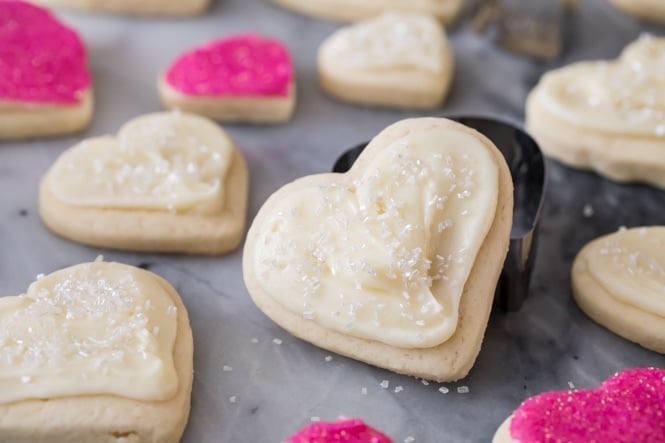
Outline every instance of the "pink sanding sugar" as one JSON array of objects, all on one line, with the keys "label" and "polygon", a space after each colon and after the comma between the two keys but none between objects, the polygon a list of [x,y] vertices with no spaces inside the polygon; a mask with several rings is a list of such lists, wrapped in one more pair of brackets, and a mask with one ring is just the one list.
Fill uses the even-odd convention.
[{"label": "pink sanding sugar", "polygon": [[288,51],[279,41],[264,38],[255,34],[242,34],[211,42],[184,54],[175,61],[166,72],[165,78],[168,84],[177,91],[185,95],[200,96],[287,96],[293,77],[292,61]]},{"label": "pink sanding sugar", "polygon": [[334,422],[320,422],[309,425],[288,439],[286,443],[393,443],[391,439],[382,433],[372,428],[359,419],[344,419]]},{"label": "pink sanding sugar", "polygon": [[80,38],[76,32],[61,23],[47,10],[22,1],[0,0],[0,100],[34,103],[72,104],[80,101],[82,93],[90,87],[91,77],[86,64],[86,51]]},{"label": "pink sanding sugar", "polygon": [[526,400],[515,412],[510,425],[510,436],[519,443],[585,443],[593,441],[607,443],[646,443],[665,442],[665,370],[654,368],[628,370],[615,374],[594,390],[581,390],[545,393]]}]

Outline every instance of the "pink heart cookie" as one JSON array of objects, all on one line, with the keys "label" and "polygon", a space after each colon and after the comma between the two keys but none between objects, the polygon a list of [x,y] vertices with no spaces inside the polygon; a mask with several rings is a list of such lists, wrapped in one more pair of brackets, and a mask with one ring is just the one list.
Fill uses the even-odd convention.
[{"label": "pink heart cookie", "polygon": [[555,392],[547,392],[528,399],[522,403],[512,416],[501,425],[494,438],[494,443],[553,443],[557,442],[574,443],[600,442],[607,443],[648,443],[665,441],[665,369],[645,368],[627,370],[616,374],[604,382],[596,389]]},{"label": "pink heart cookie", "polygon": [[159,81],[159,89],[162,100],[167,108],[177,108],[225,121],[276,122],[288,120],[293,112],[295,97],[294,72],[290,55],[286,47],[276,40],[262,37],[256,34],[240,34],[210,42],[183,54],[168,68]]},{"label": "pink heart cookie", "polygon": [[92,111],[91,76],[88,70],[84,45],[76,32],[60,22],[48,10],[20,1],[8,0],[0,2],[0,106],[6,113],[0,123],[0,138],[8,138],[69,133],[83,128],[90,119]]},{"label": "pink heart cookie", "polygon": [[287,440],[287,443],[392,443],[392,440],[384,434],[374,429],[359,419],[340,419],[339,421],[333,422],[323,422],[315,423],[304,428]]}]

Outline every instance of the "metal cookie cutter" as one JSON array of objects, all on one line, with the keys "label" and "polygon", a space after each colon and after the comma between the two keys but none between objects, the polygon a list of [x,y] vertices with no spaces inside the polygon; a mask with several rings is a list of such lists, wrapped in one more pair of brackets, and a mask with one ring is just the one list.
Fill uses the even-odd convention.
[{"label": "metal cookie cutter", "polygon": [[[510,169],[514,186],[514,201],[513,222],[509,249],[496,290],[494,304],[504,310],[518,310],[528,295],[536,251],[539,217],[544,195],[545,181],[545,165],[543,156],[537,143],[524,131],[513,124],[492,118],[458,116],[449,118],[477,130],[487,137],[497,146],[504,156]],[[343,173],[349,170],[368,143],[366,142],[348,150],[339,157],[333,167],[333,172]]]}]

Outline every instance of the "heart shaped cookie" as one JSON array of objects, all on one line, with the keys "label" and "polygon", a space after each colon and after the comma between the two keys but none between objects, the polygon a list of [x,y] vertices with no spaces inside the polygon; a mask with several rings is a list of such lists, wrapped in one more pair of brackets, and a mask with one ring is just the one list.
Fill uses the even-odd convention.
[{"label": "heart shaped cookie", "polygon": [[665,147],[665,38],[644,36],[627,47],[616,61],[582,62],[547,73],[528,97],[526,109],[527,126],[546,154],[571,166],[594,170],[616,181],[639,181],[665,188],[665,158],[662,154]]},{"label": "heart shaped cookie", "polygon": [[218,254],[230,251],[240,243],[244,229],[248,187],[248,173],[244,160],[230,138],[214,123],[202,117],[174,112],[145,115],[130,121],[119,132],[117,137],[106,136],[86,140],[63,153],[43,178],[40,187],[40,214],[45,225],[57,234],[85,244],[118,249],[143,251]]},{"label": "heart shaped cookie", "polygon": [[578,254],[573,265],[572,280],[574,298],[582,310],[594,320],[617,334],[646,348],[665,354],[665,294],[662,289],[665,285],[665,227],[655,226],[623,230],[597,239],[586,245]]},{"label": "heart shaped cookie", "polygon": [[455,380],[465,376],[478,355],[491,306],[495,287],[507,251],[512,219],[512,180],[502,155],[488,139],[467,127],[445,119],[427,118],[400,121],[384,130],[368,146],[347,174],[318,174],[294,181],[274,193],[261,208],[250,229],[244,251],[243,268],[245,283],[256,305],[278,324],[295,335],[318,346],[394,371],[435,380]]},{"label": "heart shaped cookie", "polygon": [[596,390],[579,390],[544,393],[526,400],[520,406],[501,426],[494,437],[493,443],[553,443],[557,442],[576,443],[601,442],[606,443],[645,443],[665,441],[665,370],[653,368],[627,370],[616,374],[604,382]]},{"label": "heart shaped cookie", "polygon": [[90,121],[92,114],[91,76],[88,70],[86,52],[83,44],[77,33],[57,20],[49,11],[22,1],[6,0],[0,2],[0,116],[0,139],[20,138],[67,134],[83,129]]},{"label": "heart shaped cookie", "polygon": [[22,296],[0,297],[0,441],[13,443],[42,441],[57,442],[101,442],[178,441],[185,427],[189,412],[192,381],[193,348],[192,335],[186,310],[177,292],[164,280],[152,273],[126,265],[98,261],[71,267],[37,279]]},{"label": "heart shaped cookie", "polygon": [[326,19],[341,21],[353,21],[370,18],[391,10],[420,12],[432,15],[445,24],[452,22],[457,16],[464,4],[464,0],[273,0],[274,3],[301,13]]},{"label": "heart shaped cookie", "polygon": [[453,75],[453,58],[443,27],[432,16],[421,13],[403,11],[386,13],[337,31],[321,44],[318,55],[318,66],[321,85],[331,95],[350,102],[371,105],[404,108],[435,108],[441,105],[449,89]]},{"label": "heart shaped cookie", "polygon": [[338,443],[342,442],[347,443],[393,443],[389,437],[371,427],[359,419],[341,419],[335,422],[322,422],[314,423],[304,428],[294,435],[289,438],[286,443]]},{"label": "heart shaped cookie", "polygon": [[286,47],[276,40],[262,37],[256,34],[239,34],[210,42],[185,53],[174,62],[160,78],[158,87],[162,101],[167,108],[180,109],[224,121],[242,121],[258,123],[275,123],[289,121],[295,107],[295,77],[290,55]]},{"label": "heart shaped cookie", "polygon": [[665,23],[665,4],[659,0],[609,0],[613,5],[619,9],[627,13],[635,16],[641,19],[654,22]]},{"label": "heart shaped cookie", "polygon": [[83,10],[119,14],[130,14],[164,16],[183,16],[201,14],[209,5],[211,0],[143,0],[139,1],[131,0],[29,0],[34,3],[38,3],[48,7],[80,9]]}]

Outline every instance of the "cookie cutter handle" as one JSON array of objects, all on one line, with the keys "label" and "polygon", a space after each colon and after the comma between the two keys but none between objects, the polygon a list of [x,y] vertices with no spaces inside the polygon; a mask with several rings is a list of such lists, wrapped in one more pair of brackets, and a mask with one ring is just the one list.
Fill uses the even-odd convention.
[{"label": "cookie cutter handle", "polygon": [[492,141],[502,153],[510,169],[514,187],[514,201],[513,220],[509,248],[495,294],[494,304],[503,310],[512,311],[519,309],[528,297],[538,243],[538,229],[541,209],[544,198],[546,174],[545,163],[541,150],[533,138],[516,124],[488,117],[470,117],[461,116],[450,118],[480,132]]},{"label": "cookie cutter handle", "polygon": [[509,248],[495,293],[494,305],[505,311],[514,311],[519,309],[527,298],[530,290],[531,279],[535,262],[535,257],[537,249],[538,231],[534,230],[528,233],[524,236],[519,238],[511,238]]}]

